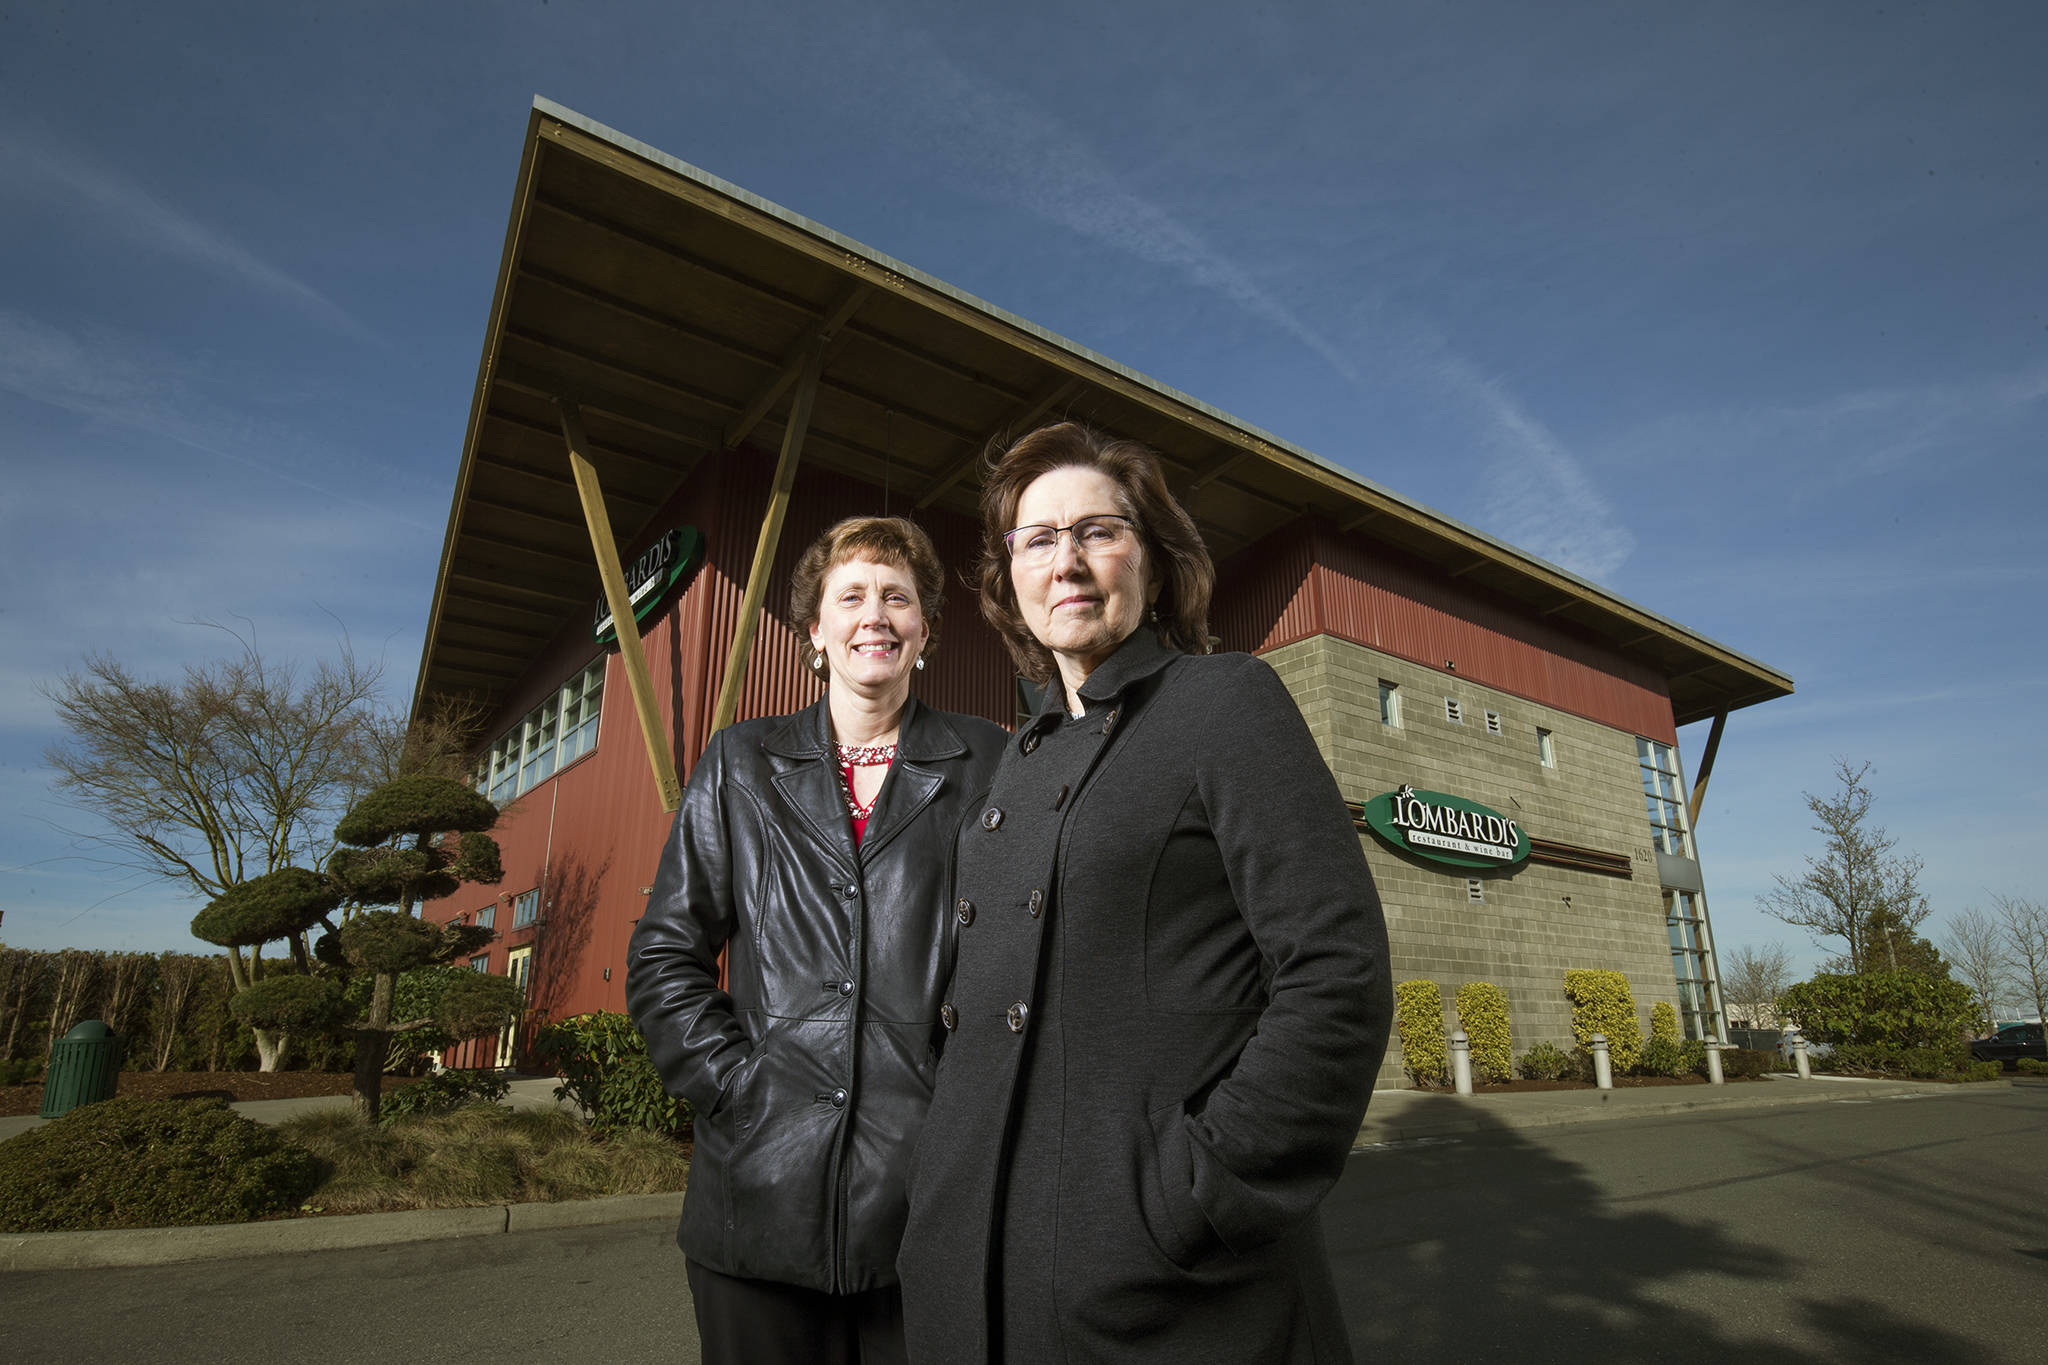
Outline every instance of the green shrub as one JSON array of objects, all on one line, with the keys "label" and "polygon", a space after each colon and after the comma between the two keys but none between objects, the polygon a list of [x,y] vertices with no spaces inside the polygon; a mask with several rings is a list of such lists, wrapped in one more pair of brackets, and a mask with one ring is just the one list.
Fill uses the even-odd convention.
[{"label": "green shrub", "polygon": [[1707,1075],[1706,1044],[1701,1040],[1685,1040],[1679,1044],[1680,1054],[1680,1069],[1672,1074],[1681,1076],[1690,1075]]},{"label": "green shrub", "polygon": [[404,1086],[385,1096],[380,1109],[379,1121],[387,1124],[397,1119],[449,1112],[470,1105],[497,1105],[509,1091],[509,1084],[490,1070],[448,1070]]},{"label": "green shrub", "polygon": [[1460,987],[1454,997],[1460,1023],[1468,1038],[1471,1063],[1476,1079],[1487,1082],[1506,1081],[1512,1078],[1511,1026],[1507,998],[1499,986],[1486,982],[1474,982]]},{"label": "green shrub", "polygon": [[1517,1067],[1524,1078],[1540,1080],[1567,1080],[1576,1078],[1579,1072],[1578,1063],[1571,1054],[1549,1042],[1539,1042],[1521,1056]]},{"label": "green shrub", "polygon": [[1653,1039],[1665,1039],[1675,1044],[1682,1040],[1678,1017],[1675,1007],[1665,1000],[1653,1003],[1651,1014],[1651,1035]]},{"label": "green shrub", "polygon": [[1959,1074],[1969,1062],[1967,1045],[1959,1041],[1936,1047],[1901,1047],[1871,1043],[1836,1044],[1831,1054],[1819,1063],[1827,1070],[1848,1073],[1866,1072],[1899,1075],[1916,1078],[1940,1078]]},{"label": "green shrub", "polygon": [[1784,1069],[1784,1064],[1776,1054],[1770,1051],[1730,1047],[1721,1049],[1720,1054],[1725,1078],[1753,1078]]},{"label": "green shrub", "polygon": [[544,1028],[535,1039],[535,1055],[564,1078],[555,1093],[558,1099],[574,1099],[600,1134],[639,1128],[661,1134],[680,1134],[689,1128],[692,1118],[688,1102],[667,1094],[646,1050],[644,1041],[627,1014],[601,1011],[572,1016]]},{"label": "green shrub", "polygon": [[0,1144],[0,1231],[15,1232],[188,1225],[245,1221],[297,1206],[320,1177],[314,1156],[271,1129],[234,1113],[220,1100],[149,1100],[117,1098],[79,1107],[61,1117]]},{"label": "green shrub", "polygon": [[1823,974],[1789,988],[1780,998],[1780,1009],[1794,1020],[1811,1041],[1874,1047],[1898,1052],[1925,1047],[1947,1048],[1968,1036],[1976,1019],[1973,994],[1963,983],[1902,971],[1847,975]]},{"label": "green shrub", "polygon": [[2017,1069],[2021,1074],[2036,1075],[2048,1075],[2048,1061],[2029,1057],[2022,1057],[2017,1060]]},{"label": "green shrub", "polygon": [[0,1085],[22,1085],[41,1081],[45,1065],[41,1059],[24,1058],[11,1060],[0,1060]]},{"label": "green shrub", "polygon": [[1449,1072],[1448,1048],[1443,1026],[1443,1003],[1440,987],[1434,982],[1423,978],[1398,983],[1396,989],[1396,1022],[1400,1033],[1403,1067],[1416,1085],[1441,1085],[1447,1083]]},{"label": "green shrub", "polygon": [[1642,1074],[1650,1076],[1676,1077],[1685,1074],[1682,1045],[1677,1041],[1654,1034],[1643,1047],[1635,1069]]},{"label": "green shrub", "polygon": [[1642,1035],[1632,992],[1625,975],[1617,971],[1578,969],[1565,972],[1565,994],[1573,1004],[1572,1027],[1581,1047],[1590,1050],[1593,1033],[1604,1033],[1608,1041],[1610,1060],[1614,1072],[1625,1073],[1635,1069],[1642,1052]]},{"label": "green shrub", "polygon": [[1993,1081],[2003,1078],[2003,1065],[1996,1061],[1973,1061],[1968,1063],[1960,1075],[1963,1080],[1974,1082]]}]

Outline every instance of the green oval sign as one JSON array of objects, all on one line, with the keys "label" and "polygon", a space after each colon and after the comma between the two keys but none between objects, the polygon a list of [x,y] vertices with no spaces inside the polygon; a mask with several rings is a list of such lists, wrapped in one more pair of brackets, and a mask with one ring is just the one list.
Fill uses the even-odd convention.
[{"label": "green oval sign", "polygon": [[[675,584],[688,576],[702,558],[704,547],[703,535],[693,526],[686,525],[672,529],[656,540],[625,571],[626,586],[636,622],[645,620]],[[611,610],[605,595],[599,594],[593,624],[593,636],[599,644],[615,645],[617,639]]]},{"label": "green oval sign", "polygon": [[1381,838],[1399,850],[1422,858],[1455,866],[1484,868],[1510,866],[1528,857],[1529,839],[1517,822],[1467,798],[1405,786],[1362,803],[1363,819]]}]

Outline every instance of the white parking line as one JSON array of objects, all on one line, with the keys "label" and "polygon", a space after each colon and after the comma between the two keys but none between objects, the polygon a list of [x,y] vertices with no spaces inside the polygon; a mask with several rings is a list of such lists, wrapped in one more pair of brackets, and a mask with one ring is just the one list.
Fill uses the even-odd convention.
[{"label": "white parking line", "polygon": [[1413,1139],[1355,1144],[1351,1149],[1352,1153],[1378,1152],[1421,1147],[1458,1144],[1462,1139],[1447,1137],[1422,1137]]}]

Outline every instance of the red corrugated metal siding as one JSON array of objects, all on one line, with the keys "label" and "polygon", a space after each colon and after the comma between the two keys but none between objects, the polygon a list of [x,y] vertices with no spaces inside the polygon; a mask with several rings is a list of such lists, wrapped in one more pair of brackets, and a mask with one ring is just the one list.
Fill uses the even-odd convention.
[{"label": "red corrugated metal siding", "polygon": [[[1441,671],[1454,660],[1456,676],[1633,733],[1676,743],[1675,728],[1664,681],[1656,672],[1482,596],[1360,540],[1323,528],[1297,539],[1308,544],[1315,563],[1305,584],[1273,618],[1255,648],[1266,650],[1319,631]],[[1295,551],[1285,543],[1273,549],[1291,557]],[[1255,630],[1260,616],[1244,626],[1247,636]],[[1257,546],[1244,559],[1267,551]]]},{"label": "red corrugated metal siding", "polygon": [[[530,943],[535,948],[529,994],[534,1009],[554,1018],[591,1009],[623,1010],[623,954],[673,818],[660,809],[624,668],[615,656],[608,664],[597,748],[508,807],[497,829],[506,877],[496,889],[499,941],[490,948],[491,970],[504,972],[509,950]],[[687,522],[706,532],[706,562],[683,592],[641,626],[661,718],[685,779],[702,748],[758,533],[774,460],[743,452],[709,460],[651,523],[656,531]],[[789,576],[796,559],[822,529],[841,516],[883,512],[880,490],[822,473],[799,476],[788,512],[740,706],[739,717],[788,713],[814,701],[823,691],[806,666],[808,640],[786,622]],[[958,575],[979,543],[974,525],[943,513],[919,514],[952,572],[939,652],[914,684],[918,696],[935,706],[1012,722],[1014,675],[1007,654]],[[488,729],[494,738],[599,653],[589,634],[588,612],[577,612]],[[442,921],[492,900],[491,889],[476,889],[430,904],[422,914]],[[511,929],[512,898],[533,887],[543,890],[540,928]],[[621,547],[629,560],[642,546]]]},{"label": "red corrugated metal siding", "polygon": [[1224,650],[1256,652],[1317,633],[1321,628],[1310,585],[1314,557],[1311,542],[1306,536],[1280,536],[1235,557],[1220,570],[1211,612],[1211,628]]}]

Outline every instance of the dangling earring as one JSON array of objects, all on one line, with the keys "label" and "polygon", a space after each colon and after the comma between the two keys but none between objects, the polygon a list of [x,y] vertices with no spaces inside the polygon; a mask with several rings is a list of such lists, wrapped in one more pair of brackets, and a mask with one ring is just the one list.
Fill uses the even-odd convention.
[{"label": "dangling earring", "polygon": [[914,666],[917,670],[921,671],[925,669],[926,665],[925,657],[921,654],[914,660]]},{"label": "dangling earring", "polygon": [[810,669],[815,673],[823,672],[824,658],[822,651],[814,651],[809,663]]}]

